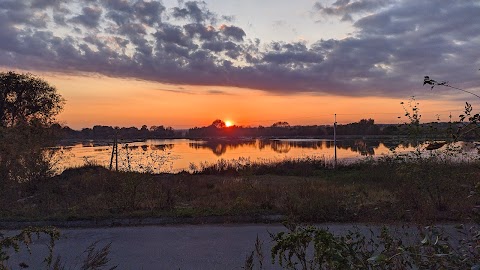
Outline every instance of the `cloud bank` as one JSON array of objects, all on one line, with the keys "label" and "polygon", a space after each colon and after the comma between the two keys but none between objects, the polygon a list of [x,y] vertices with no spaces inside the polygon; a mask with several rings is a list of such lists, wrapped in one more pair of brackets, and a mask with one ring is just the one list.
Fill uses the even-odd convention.
[{"label": "cloud bank", "polygon": [[339,0],[329,6],[318,3],[311,10],[319,15],[350,21],[357,31],[347,38],[294,43],[279,41],[266,44],[234,24],[231,17],[211,11],[204,1],[181,2],[177,7],[166,7],[160,1],[132,0],[31,0],[27,1],[3,0],[0,4],[0,66],[33,70],[76,73],[90,72],[116,77],[126,77],[165,83],[239,87],[256,89],[283,94],[292,94],[302,92],[326,93],[353,96],[404,96],[411,88],[420,86],[424,75],[462,83],[463,87],[478,87],[480,61],[479,57],[480,33],[480,3],[475,0],[449,1],[431,0],[427,1],[407,0]]}]

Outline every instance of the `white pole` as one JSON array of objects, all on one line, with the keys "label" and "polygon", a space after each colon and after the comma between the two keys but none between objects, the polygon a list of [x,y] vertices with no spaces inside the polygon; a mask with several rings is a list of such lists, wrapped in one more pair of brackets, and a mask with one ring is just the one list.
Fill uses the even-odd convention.
[{"label": "white pole", "polygon": [[334,116],[334,168],[338,167],[337,166],[337,150],[336,133],[336,128],[337,124],[336,117],[336,113]]}]

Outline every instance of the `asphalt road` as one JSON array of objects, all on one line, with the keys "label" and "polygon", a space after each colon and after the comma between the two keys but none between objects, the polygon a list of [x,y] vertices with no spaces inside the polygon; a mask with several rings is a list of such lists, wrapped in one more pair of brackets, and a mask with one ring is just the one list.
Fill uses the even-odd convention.
[{"label": "asphalt road", "polygon": [[[55,248],[56,255],[60,255],[66,265],[66,269],[77,269],[82,261],[82,253],[92,242],[99,241],[99,247],[112,242],[110,256],[112,265],[119,265],[118,269],[230,269],[241,269],[245,262],[245,258],[254,248],[255,241],[257,234],[264,243],[264,249],[266,269],[279,269],[278,266],[271,265],[270,252],[271,244],[268,232],[278,232],[286,229],[281,225],[185,225],[179,226],[121,227],[117,228],[61,229],[62,235]],[[14,269],[18,269],[18,262],[25,261],[33,269],[41,269],[43,257],[46,253],[46,239],[41,239],[34,242],[32,246],[32,255],[25,253],[18,254],[12,257],[11,264]],[[341,233],[353,228],[353,225],[345,225],[331,224],[319,226],[328,228],[335,233]],[[356,225],[364,233],[369,233],[369,228],[363,225]],[[378,231],[380,226],[375,226],[373,230]],[[11,235],[14,231],[7,231]],[[417,230],[411,228],[412,232]]]}]

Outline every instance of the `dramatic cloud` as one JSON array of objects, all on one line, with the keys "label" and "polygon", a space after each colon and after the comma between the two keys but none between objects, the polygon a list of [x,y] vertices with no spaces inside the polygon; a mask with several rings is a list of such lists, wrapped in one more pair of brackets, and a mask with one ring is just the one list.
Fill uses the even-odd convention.
[{"label": "dramatic cloud", "polygon": [[172,15],[176,18],[189,19],[197,23],[202,23],[208,21],[215,22],[216,18],[215,14],[214,14],[208,10],[204,1],[200,2],[196,1],[189,1],[185,3],[183,8],[175,7],[173,9],[173,13]]},{"label": "dramatic cloud", "polygon": [[243,40],[246,35],[246,33],[241,28],[234,26],[232,26],[222,25],[220,28],[221,31],[225,36],[230,37],[237,41],[243,41]]},{"label": "dramatic cloud", "polygon": [[193,1],[182,3],[177,7],[166,7],[159,1],[134,0],[70,1],[51,0],[9,1],[0,1],[0,65],[9,68],[65,72],[89,72],[118,77],[129,77],[165,83],[245,87],[278,93],[317,92],[357,96],[404,96],[413,87],[420,87],[424,74],[440,80],[454,80],[462,83],[462,87],[478,87],[480,61],[478,55],[480,40],[480,2],[472,0],[457,1],[377,0],[339,0],[330,6],[316,4],[314,9],[323,16],[352,21],[355,32],[345,39],[292,42],[277,41],[265,44],[255,37],[251,37],[229,17],[217,14],[209,10],[205,2]]},{"label": "dramatic cloud", "polygon": [[362,14],[366,12],[372,12],[393,2],[393,0],[353,0],[355,1],[347,0],[338,0],[330,6],[326,6],[319,2],[315,2],[314,8],[322,14],[326,15],[335,16],[340,16],[343,21],[352,21],[353,17],[351,16],[358,14]]},{"label": "dramatic cloud", "polygon": [[70,20],[73,22],[78,23],[90,28],[94,28],[98,26],[102,11],[100,8],[94,7],[84,7],[82,10],[82,14],[74,17]]},{"label": "dramatic cloud", "polygon": [[32,4],[31,7],[34,8],[43,9],[49,7],[57,7],[62,3],[66,2],[66,0],[31,0]]}]

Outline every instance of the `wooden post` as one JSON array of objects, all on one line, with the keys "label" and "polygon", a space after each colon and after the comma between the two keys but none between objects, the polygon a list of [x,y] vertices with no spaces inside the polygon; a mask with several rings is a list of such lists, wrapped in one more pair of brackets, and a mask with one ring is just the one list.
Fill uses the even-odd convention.
[{"label": "wooden post", "polygon": [[114,137],[112,148],[112,151],[111,156],[109,169],[112,170],[113,168],[113,160],[115,154],[115,168],[117,172],[118,170],[118,141],[117,137],[118,133],[116,130]]},{"label": "wooden post", "polygon": [[110,163],[109,170],[112,170],[113,164],[113,159],[115,151],[116,139],[116,135],[113,140],[112,149]]},{"label": "wooden post", "polygon": [[337,123],[336,118],[336,113],[334,116],[334,168],[338,167],[337,166],[337,149],[336,132]]},{"label": "wooden post", "polygon": [[118,132],[116,132],[115,137],[115,148],[116,162],[115,160],[116,166],[116,171],[118,171],[118,137],[117,139]]}]

